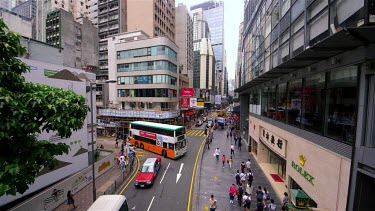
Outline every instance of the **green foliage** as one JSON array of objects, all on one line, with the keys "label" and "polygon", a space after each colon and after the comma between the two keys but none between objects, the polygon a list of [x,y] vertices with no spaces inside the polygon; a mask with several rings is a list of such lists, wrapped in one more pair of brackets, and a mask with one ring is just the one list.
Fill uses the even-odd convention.
[{"label": "green foliage", "polygon": [[32,184],[35,180],[36,176],[43,167],[53,168],[57,163],[55,156],[61,155],[69,152],[69,146],[63,143],[54,144],[44,140],[38,140],[37,135],[42,132],[56,131],[62,137],[70,137],[73,132],[83,127],[84,120],[89,109],[85,104],[85,98],[71,91],[39,84],[34,84],[26,81],[22,74],[29,72],[29,67],[16,57],[26,53],[26,49],[19,43],[20,36],[11,32],[0,18],[0,128],[0,196],[5,195],[14,195],[18,192],[22,194],[28,189],[28,185]]},{"label": "green foliage", "polygon": [[235,103],[240,101],[239,98],[233,98],[232,101],[233,102]]}]

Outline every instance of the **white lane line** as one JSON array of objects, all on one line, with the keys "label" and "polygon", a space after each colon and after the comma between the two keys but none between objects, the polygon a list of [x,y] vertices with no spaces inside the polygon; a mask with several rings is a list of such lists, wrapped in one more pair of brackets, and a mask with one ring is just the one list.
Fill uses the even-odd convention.
[{"label": "white lane line", "polygon": [[150,210],[152,204],[155,197],[154,195],[147,210],[148,211]]},{"label": "white lane line", "polygon": [[161,184],[168,169],[170,165],[170,163],[169,163],[166,170],[165,171],[161,180],[160,183]]}]

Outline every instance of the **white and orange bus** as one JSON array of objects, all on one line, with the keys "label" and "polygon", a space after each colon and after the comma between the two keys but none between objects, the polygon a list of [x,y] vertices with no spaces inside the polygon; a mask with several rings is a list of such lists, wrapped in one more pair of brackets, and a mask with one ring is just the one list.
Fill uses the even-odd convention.
[{"label": "white and orange bus", "polygon": [[129,130],[129,140],[131,144],[135,146],[161,155],[169,158],[176,159],[186,154],[187,152],[187,144],[185,130],[185,126],[179,126],[157,123],[153,122],[139,121],[135,121],[130,123]]}]

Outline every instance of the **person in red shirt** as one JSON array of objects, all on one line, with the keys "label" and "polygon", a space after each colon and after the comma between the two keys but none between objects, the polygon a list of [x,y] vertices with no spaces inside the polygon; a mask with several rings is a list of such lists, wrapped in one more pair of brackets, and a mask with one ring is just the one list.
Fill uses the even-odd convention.
[{"label": "person in red shirt", "polygon": [[223,153],[222,157],[222,161],[223,167],[224,169],[226,159],[225,155]]},{"label": "person in red shirt", "polygon": [[233,203],[234,197],[235,194],[236,196],[236,191],[235,184],[233,184],[229,187],[229,191],[230,203]]}]

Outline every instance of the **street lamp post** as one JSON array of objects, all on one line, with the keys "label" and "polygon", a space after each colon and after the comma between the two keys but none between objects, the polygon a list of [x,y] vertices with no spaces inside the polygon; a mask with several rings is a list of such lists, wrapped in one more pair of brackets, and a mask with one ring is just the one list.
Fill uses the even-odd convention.
[{"label": "street lamp post", "polygon": [[[91,117],[91,141],[92,159],[92,165],[93,189],[93,203],[96,199],[96,193],[95,174],[95,164],[94,139],[94,129],[93,110],[94,112],[93,105],[93,89],[96,89],[96,85],[95,87],[92,86],[97,84],[95,83],[90,82],[90,99]],[[106,80],[106,83],[114,83],[117,81],[115,80]]]}]

